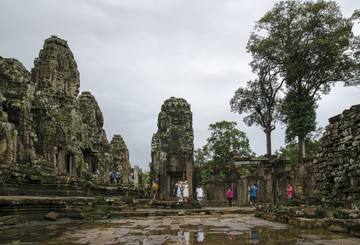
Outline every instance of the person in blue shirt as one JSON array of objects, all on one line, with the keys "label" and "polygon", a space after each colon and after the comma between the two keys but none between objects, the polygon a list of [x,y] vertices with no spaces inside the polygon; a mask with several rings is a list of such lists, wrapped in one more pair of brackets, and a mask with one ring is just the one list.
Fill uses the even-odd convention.
[{"label": "person in blue shirt", "polygon": [[120,183],[120,173],[117,171],[115,174],[116,182],[119,183]]},{"label": "person in blue shirt", "polygon": [[256,209],[256,202],[258,191],[258,187],[257,189],[256,184],[253,184],[250,189],[250,207],[253,207],[254,204],[255,207]]}]

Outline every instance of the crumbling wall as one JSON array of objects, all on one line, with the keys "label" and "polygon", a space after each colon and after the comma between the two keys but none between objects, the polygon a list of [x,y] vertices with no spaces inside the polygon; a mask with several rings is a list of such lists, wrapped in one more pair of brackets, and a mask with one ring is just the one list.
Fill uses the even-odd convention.
[{"label": "crumbling wall", "polygon": [[325,128],[326,130],[321,140],[321,144],[316,157],[313,161],[314,169],[313,177],[314,185],[314,197],[319,198],[322,202],[355,208],[360,208],[360,120],[360,105],[354,105],[349,110],[345,110],[342,114],[333,117],[329,119],[329,125]]}]

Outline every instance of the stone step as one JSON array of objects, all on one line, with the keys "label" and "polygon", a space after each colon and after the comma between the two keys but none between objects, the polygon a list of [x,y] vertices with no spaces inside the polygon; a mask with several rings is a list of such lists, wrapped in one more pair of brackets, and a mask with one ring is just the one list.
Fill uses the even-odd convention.
[{"label": "stone step", "polygon": [[117,212],[113,212],[109,214],[109,218],[113,218],[136,217],[141,217],[162,216],[174,216],[197,215],[211,215],[218,214],[216,215],[237,214],[255,214],[255,209],[253,208],[238,207],[230,208],[210,208],[204,207],[206,208],[192,209],[155,209],[149,208],[151,209],[143,209],[125,210]]},{"label": "stone step", "polygon": [[189,201],[185,202],[169,201],[156,200],[148,199],[134,199],[133,202],[135,207],[138,208],[147,208],[166,209],[190,209],[201,208],[197,201]]}]

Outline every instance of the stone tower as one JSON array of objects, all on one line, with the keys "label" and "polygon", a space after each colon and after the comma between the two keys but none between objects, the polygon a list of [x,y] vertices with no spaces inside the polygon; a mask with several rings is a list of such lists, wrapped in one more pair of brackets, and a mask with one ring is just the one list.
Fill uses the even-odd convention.
[{"label": "stone tower", "polygon": [[66,41],[54,36],[45,40],[43,48],[39,53],[39,57],[34,60],[34,67],[31,71],[31,81],[35,86],[35,97],[33,103],[32,111],[34,116],[34,128],[37,133],[37,140],[35,143],[35,147],[37,154],[42,155],[46,161],[52,162],[60,173],[64,172],[80,178],[83,166],[83,158],[82,153],[78,144],[81,140],[81,130],[82,118],[78,109],[77,96],[79,92],[80,80],[76,62],[72,53]]},{"label": "stone tower", "polygon": [[161,108],[158,118],[158,131],[153,135],[152,142],[151,156],[152,160],[151,167],[151,179],[158,183],[160,198],[165,199],[171,198],[174,185],[178,180],[183,181],[187,180],[189,185],[189,193],[191,198],[193,191],[193,182],[192,178],[193,174],[193,160],[194,138],[192,124],[192,114],[190,106],[185,99],[172,97],[165,101]]},{"label": "stone tower", "polygon": [[129,152],[124,140],[123,139],[121,135],[114,135],[110,143],[112,147],[112,160],[110,166],[111,170],[119,171],[122,179],[122,183],[127,184],[128,182],[128,177],[130,173],[131,167],[129,159]]}]

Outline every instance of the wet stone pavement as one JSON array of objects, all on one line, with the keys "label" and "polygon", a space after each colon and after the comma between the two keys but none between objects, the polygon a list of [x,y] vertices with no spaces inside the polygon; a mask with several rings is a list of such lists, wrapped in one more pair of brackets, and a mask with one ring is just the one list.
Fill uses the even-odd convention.
[{"label": "wet stone pavement", "polygon": [[299,244],[303,245],[318,244],[341,244],[345,245],[360,244],[360,238],[353,237],[348,235],[320,230],[306,230],[296,229],[282,224],[259,219],[249,214],[232,214],[206,215],[202,214],[189,216],[142,217],[118,219],[100,220],[92,222],[66,220],[53,222],[37,222],[0,228],[0,244],[122,244],[211,244]]}]

